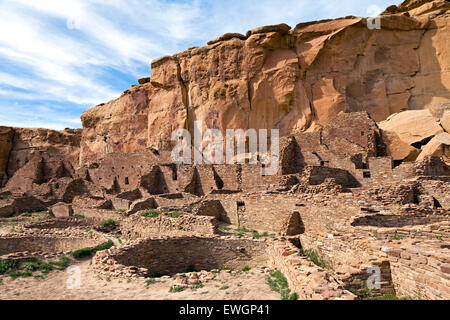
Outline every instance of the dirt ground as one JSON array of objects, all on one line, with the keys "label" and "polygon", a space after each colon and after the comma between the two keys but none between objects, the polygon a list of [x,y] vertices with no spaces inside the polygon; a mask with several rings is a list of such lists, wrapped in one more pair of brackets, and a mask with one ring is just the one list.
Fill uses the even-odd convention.
[{"label": "dirt ground", "polygon": [[243,299],[248,300],[280,300],[280,294],[271,290],[267,284],[264,273],[257,269],[235,274],[231,274],[225,271],[218,273],[215,279],[205,283],[203,288],[194,289],[188,288],[180,292],[169,292],[171,286],[175,284],[175,280],[168,277],[156,279],[156,283],[148,285],[144,279],[114,279],[102,278],[91,270],[90,260],[84,260],[73,265],[80,267],[81,281],[80,289],[67,289],[67,281],[71,274],[68,268],[64,271],[52,271],[43,278],[37,278],[33,277],[12,279],[8,276],[3,276],[0,285],[0,300],[12,300],[16,299],[25,300],[239,300]]}]

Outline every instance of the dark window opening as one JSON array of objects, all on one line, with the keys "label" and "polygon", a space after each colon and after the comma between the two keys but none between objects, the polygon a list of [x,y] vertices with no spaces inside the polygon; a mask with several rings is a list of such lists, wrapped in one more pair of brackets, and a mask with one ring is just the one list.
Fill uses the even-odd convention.
[{"label": "dark window opening", "polygon": [[370,171],[364,171],[363,173],[363,177],[366,178],[371,178],[371,174]]},{"label": "dark window opening", "polygon": [[369,169],[369,167],[368,163],[364,162],[362,164],[362,169]]},{"label": "dark window opening", "polygon": [[363,131],[361,131],[361,136],[365,136],[365,132]]},{"label": "dark window opening", "polygon": [[127,176],[125,179],[125,184],[128,185],[129,185],[129,179]]},{"label": "dark window opening", "polygon": [[413,203],[415,204],[419,204],[420,203],[419,198],[417,194],[414,194],[413,199]]},{"label": "dark window opening", "polygon": [[399,166],[403,163],[403,160],[394,160],[393,163],[394,168],[398,167]]},{"label": "dark window opening", "polygon": [[242,207],[245,206],[245,202],[241,201],[238,201],[237,204],[238,207]]},{"label": "dark window opening", "polygon": [[433,197],[433,204],[434,208],[442,208],[441,204],[440,203],[437,199]]}]

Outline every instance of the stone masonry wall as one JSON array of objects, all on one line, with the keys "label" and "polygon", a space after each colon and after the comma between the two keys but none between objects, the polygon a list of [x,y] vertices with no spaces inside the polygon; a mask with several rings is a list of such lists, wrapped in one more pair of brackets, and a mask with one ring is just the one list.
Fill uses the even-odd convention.
[{"label": "stone masonry wall", "polygon": [[145,238],[166,235],[187,235],[200,234],[211,235],[217,233],[217,228],[218,222],[213,217],[188,215],[177,218],[173,218],[162,215],[156,218],[143,217],[138,214],[136,214],[122,221],[121,226],[122,234],[125,239],[134,240],[132,239]]}]

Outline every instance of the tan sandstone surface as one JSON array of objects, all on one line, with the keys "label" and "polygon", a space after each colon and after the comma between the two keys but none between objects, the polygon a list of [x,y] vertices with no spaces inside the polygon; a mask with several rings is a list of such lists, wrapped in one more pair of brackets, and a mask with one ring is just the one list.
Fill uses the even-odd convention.
[{"label": "tan sandstone surface", "polygon": [[208,46],[192,48],[180,53],[153,61],[150,82],[128,90],[118,99],[84,112],[82,117],[84,129],[82,144],[82,160],[93,160],[111,152],[132,152],[151,147],[161,150],[170,146],[171,133],[178,128],[193,130],[194,121],[202,121],[204,128],[217,128],[223,132],[227,129],[279,128],[282,136],[305,131],[316,131],[341,112],[367,111],[375,121],[382,121],[392,114],[407,110],[428,109],[438,119],[449,105],[450,91],[449,53],[450,37],[448,5],[441,1],[407,1],[398,8],[381,16],[381,29],[369,29],[365,18],[349,17],[337,19],[302,23],[292,28],[284,24],[257,28],[244,35],[229,33],[209,42]]}]

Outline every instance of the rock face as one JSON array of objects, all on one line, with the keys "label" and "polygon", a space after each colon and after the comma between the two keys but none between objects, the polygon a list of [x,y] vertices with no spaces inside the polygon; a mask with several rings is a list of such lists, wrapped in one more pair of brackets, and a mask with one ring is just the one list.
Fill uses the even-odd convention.
[{"label": "rock face", "polygon": [[147,120],[149,109],[149,99],[154,88],[148,83],[144,83],[143,85],[137,86],[125,91],[118,99],[102,104],[83,113],[81,118],[83,126],[80,161],[83,163],[100,158],[107,154],[117,152],[132,152],[145,149],[147,144]]},{"label": "rock face", "polygon": [[7,167],[9,156],[10,151],[12,147],[12,142],[14,134],[14,132],[12,128],[6,127],[0,127],[0,188],[6,180],[5,171]]},{"label": "rock face", "polygon": [[443,133],[443,129],[438,123],[432,115],[429,110],[416,110],[414,111],[407,111],[396,114],[390,117],[385,121],[379,123],[379,127],[384,131],[393,132],[397,134],[400,140],[410,145],[418,144],[438,134]]},{"label": "rock face", "polygon": [[133,88],[116,100],[83,113],[82,161],[88,161],[112,152],[134,152],[150,147],[160,150],[169,149],[173,145],[171,134],[176,128],[187,128],[192,134],[194,121],[202,121],[203,129],[216,128],[223,132],[227,129],[245,129],[278,128],[282,136],[320,129],[341,112],[367,111],[375,121],[383,121],[390,115],[405,110],[427,109],[438,119],[450,104],[450,55],[448,51],[450,38],[448,4],[441,1],[407,1],[400,6],[388,9],[381,18],[381,29],[368,29],[366,19],[353,17],[330,20],[302,23],[292,29],[285,24],[256,28],[245,35],[229,33],[209,42],[207,47],[192,48],[180,53],[153,61],[150,82]]},{"label": "rock face", "polygon": [[446,133],[441,133],[433,138],[431,141],[422,148],[422,151],[416,160],[422,160],[429,156],[433,156],[442,157],[445,162],[450,163],[450,134]]},{"label": "rock face", "polygon": [[[58,161],[62,161],[67,170],[72,170],[79,165],[79,161],[81,134],[81,130],[67,129],[63,131],[58,131],[46,129],[37,129],[15,128],[2,127],[0,131],[0,180],[3,175],[3,183],[12,178],[19,170],[31,165],[32,159],[36,159],[36,155],[40,154],[47,159],[47,165],[58,167]],[[49,179],[51,174],[47,171],[44,171],[42,179]],[[23,183],[19,179],[18,184]]]},{"label": "rock face", "polygon": [[440,123],[444,130],[448,133],[450,133],[450,110],[446,110],[448,111],[445,111],[443,116],[440,121]]}]

